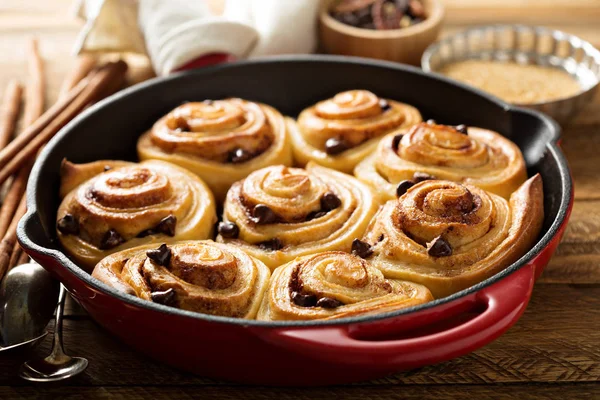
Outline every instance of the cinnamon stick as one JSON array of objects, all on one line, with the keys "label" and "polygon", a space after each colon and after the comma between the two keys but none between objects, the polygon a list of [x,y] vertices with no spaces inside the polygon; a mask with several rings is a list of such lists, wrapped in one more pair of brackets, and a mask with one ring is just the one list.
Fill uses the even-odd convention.
[{"label": "cinnamon stick", "polygon": [[23,196],[9,226],[7,231],[0,242],[0,280],[3,278],[8,268],[13,249],[16,243],[16,230],[19,221],[26,211],[26,197]]},{"label": "cinnamon stick", "polygon": [[5,197],[0,210],[0,238],[6,233],[11,220],[11,217],[17,208],[19,203],[25,192],[27,179],[29,172],[29,168],[22,168],[12,183]]},{"label": "cinnamon stick", "polygon": [[63,82],[60,89],[59,94],[59,98],[64,98],[69,92],[74,87],[83,79],[90,73],[95,66],[96,62],[95,58],[89,55],[82,55],[77,58],[77,62],[74,69],[72,69]]},{"label": "cinnamon stick", "polygon": [[24,251],[23,250],[19,258],[16,263],[16,265],[19,265],[24,264],[29,262],[29,255]]},{"label": "cinnamon stick", "polygon": [[60,129],[89,104],[98,99],[98,95],[108,86],[112,87],[115,81],[123,80],[127,67],[126,63],[120,61],[113,63],[109,63],[92,75],[89,79],[85,79],[75,86],[64,99],[60,100],[37,120],[33,125],[9,144],[4,150],[0,151],[0,183],[4,181],[28,160],[32,158],[39,148],[57,133]]},{"label": "cinnamon stick", "polygon": [[28,126],[41,116],[44,110],[45,96],[45,88],[44,69],[43,62],[38,49],[38,43],[36,39],[31,39],[28,57],[28,79],[26,87],[26,97],[27,101],[24,110],[24,126]]},{"label": "cinnamon stick", "polygon": [[3,99],[0,117],[0,149],[3,149],[10,141],[14,133],[16,124],[18,117],[22,94],[22,86],[15,80],[9,81],[9,83],[5,91]]},{"label": "cinnamon stick", "polygon": [[18,261],[21,256],[23,252],[22,248],[18,242],[16,242],[14,246],[10,257],[9,262],[7,269],[7,271],[9,271],[18,264]]}]

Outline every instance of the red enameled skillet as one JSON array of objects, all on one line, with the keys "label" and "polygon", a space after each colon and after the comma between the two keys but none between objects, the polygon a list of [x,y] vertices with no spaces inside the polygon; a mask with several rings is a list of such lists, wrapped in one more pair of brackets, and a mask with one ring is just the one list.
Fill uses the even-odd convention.
[{"label": "red enameled skillet", "polygon": [[[533,285],[554,252],[564,231],[572,205],[573,188],[567,163],[558,145],[559,127],[543,114],[510,106],[490,96],[439,76],[426,74],[417,69],[387,62],[328,56],[293,56],[214,66],[155,79],[123,91],[90,108],[61,131],[44,150],[34,167],[28,186],[28,212],[19,225],[18,238],[30,255],[59,279],[97,322],[132,347],[168,364],[206,376],[250,383],[278,385],[307,385],[340,383],[364,380],[461,356],[494,340],[516,322],[525,309],[532,293]],[[544,180],[545,222],[539,241],[524,257],[500,273],[475,286],[445,298],[413,308],[379,315],[348,318],[332,322],[262,322],[210,316],[184,311],[149,302],[118,292],[94,279],[66,257],[57,243],[54,228],[58,200],[59,166],[63,156],[76,163],[101,159],[135,159],[135,140],[157,119],[184,101],[237,96],[267,103],[292,116],[308,105],[344,90],[359,88],[371,90],[379,95],[413,104],[421,110],[425,119],[433,118],[442,123],[479,126],[499,131],[518,144],[526,159],[530,173],[540,172]]]}]

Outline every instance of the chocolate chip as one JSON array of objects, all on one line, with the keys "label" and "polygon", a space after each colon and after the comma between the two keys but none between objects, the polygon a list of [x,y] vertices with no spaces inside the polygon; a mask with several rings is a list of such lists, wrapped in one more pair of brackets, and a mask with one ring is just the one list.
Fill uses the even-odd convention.
[{"label": "chocolate chip", "polygon": [[173,237],[175,234],[177,219],[174,215],[169,215],[161,220],[157,226],[156,225],[155,229],[158,233],[162,233],[169,236]]},{"label": "chocolate chip", "polygon": [[174,289],[170,288],[165,291],[156,291],[151,293],[151,298],[153,302],[160,304],[167,305],[171,305],[175,303],[175,299],[176,293]]},{"label": "chocolate chip", "polygon": [[301,307],[314,307],[317,303],[317,297],[313,294],[303,294],[295,291],[293,292],[292,292],[290,296],[292,301],[297,305]]},{"label": "chocolate chip", "polygon": [[383,233],[378,237],[378,242],[380,242],[384,240],[385,236]]},{"label": "chocolate chip", "polygon": [[350,146],[341,138],[328,138],[325,144],[325,152],[330,155],[336,155],[341,153],[348,149]]},{"label": "chocolate chip", "polygon": [[455,126],[455,130],[466,135],[468,134],[468,130],[466,125],[462,124]]},{"label": "chocolate chip", "polygon": [[430,125],[435,125],[436,123],[437,122],[433,119],[429,119],[425,122]]},{"label": "chocolate chip", "polygon": [[398,134],[394,136],[392,142],[392,148],[393,150],[397,150],[404,135],[402,134]]},{"label": "chocolate chip", "polygon": [[111,229],[106,232],[101,241],[100,248],[104,250],[113,248],[125,242],[125,240],[115,229]]},{"label": "chocolate chip", "polygon": [[237,225],[235,224],[236,223],[223,221],[218,223],[218,233],[225,238],[237,238],[239,235],[239,229]]},{"label": "chocolate chip", "polygon": [[112,169],[112,167],[107,165],[106,166],[105,165],[103,169],[104,171],[105,172],[106,172]]},{"label": "chocolate chip", "polygon": [[60,232],[64,234],[68,234],[77,235],[79,232],[79,224],[76,218],[71,214],[65,214],[57,223],[57,228]]},{"label": "chocolate chip", "polygon": [[413,181],[407,180],[403,180],[397,185],[396,192],[397,197],[400,197],[406,193],[408,189],[409,189],[415,184]]},{"label": "chocolate chip", "polygon": [[327,212],[323,211],[312,211],[314,212],[310,212],[306,217],[306,221],[308,221],[319,218],[327,214]]},{"label": "chocolate chip", "polygon": [[440,236],[437,236],[434,240],[427,244],[427,250],[429,255],[433,257],[444,257],[452,255],[452,249],[449,243]]},{"label": "chocolate chip", "polygon": [[261,242],[257,244],[260,249],[267,251],[276,251],[281,249],[284,247],[282,242],[278,238],[274,238],[269,240]]},{"label": "chocolate chip", "polygon": [[136,236],[139,238],[141,238],[156,234],[157,233],[155,230],[151,229],[148,229],[141,232]]},{"label": "chocolate chip", "polygon": [[379,101],[379,105],[383,112],[387,111],[392,108],[391,107],[388,102],[384,99],[380,99]]},{"label": "chocolate chip", "polygon": [[332,192],[328,192],[321,198],[320,202],[322,210],[326,211],[327,212],[337,208],[341,206],[342,203],[338,196]]},{"label": "chocolate chip", "polygon": [[268,224],[275,223],[278,219],[276,214],[266,205],[262,204],[257,204],[253,209],[252,214],[254,221],[258,224]]},{"label": "chocolate chip", "polygon": [[175,131],[178,132],[190,131],[190,128],[186,120],[182,118],[178,118],[176,123],[177,125]]},{"label": "chocolate chip", "polygon": [[241,163],[249,160],[252,158],[252,154],[244,149],[243,148],[239,148],[234,150],[228,155],[228,161],[235,164],[237,163]]},{"label": "chocolate chip", "polygon": [[340,307],[340,306],[344,305],[343,303],[336,299],[331,298],[327,297],[322,297],[316,302],[316,306],[319,307],[328,308],[328,309]]},{"label": "chocolate chip", "polygon": [[351,248],[352,254],[354,254],[364,259],[369,257],[373,252],[371,245],[358,239],[354,239],[352,243],[352,247]]},{"label": "chocolate chip", "polygon": [[156,249],[148,250],[146,253],[147,257],[157,264],[163,266],[168,266],[171,258],[171,250],[164,242],[161,246]]},{"label": "chocolate chip", "polygon": [[426,173],[422,172],[415,172],[413,175],[413,179],[412,179],[415,184],[424,181],[428,180],[432,180],[436,179],[435,177]]}]

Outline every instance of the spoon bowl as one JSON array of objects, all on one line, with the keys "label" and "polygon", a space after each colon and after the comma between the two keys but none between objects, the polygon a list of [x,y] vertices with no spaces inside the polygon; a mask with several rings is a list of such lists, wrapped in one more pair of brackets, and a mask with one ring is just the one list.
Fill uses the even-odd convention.
[{"label": "spoon bowl", "polygon": [[77,357],[71,357],[64,354],[57,360],[51,355],[43,359],[31,360],[23,364],[20,369],[19,374],[23,379],[35,382],[50,382],[63,380],[76,375],[84,371],[88,365],[88,359]]},{"label": "spoon bowl", "polygon": [[32,263],[17,266],[10,270],[0,284],[0,352],[33,345],[39,342],[47,333],[45,329],[56,308],[59,292],[59,283],[40,265]]}]

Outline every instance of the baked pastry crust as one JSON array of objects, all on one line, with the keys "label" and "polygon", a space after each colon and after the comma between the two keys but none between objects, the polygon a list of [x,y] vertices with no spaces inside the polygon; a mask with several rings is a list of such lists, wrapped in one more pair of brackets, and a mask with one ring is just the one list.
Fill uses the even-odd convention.
[{"label": "baked pastry crust", "polygon": [[160,303],[185,310],[214,315],[251,319],[255,317],[269,281],[270,271],[263,263],[235,247],[207,240],[205,241],[182,241],[168,245],[164,251],[169,251],[168,261],[160,263],[148,256],[149,251],[156,251],[157,244],[141,246],[110,255],[98,263],[94,269],[92,276],[118,290],[146,300]]},{"label": "baked pastry crust", "polygon": [[[216,206],[211,192],[201,179],[187,170],[163,161],[149,160],[138,164],[120,161],[98,161],[86,164],[74,164],[63,160],[60,193],[65,196],[57,212],[57,235],[66,252],[82,267],[89,270],[103,258],[112,253],[144,244],[187,239],[206,239],[211,236],[216,219]],[[62,225],[65,221],[72,224],[65,229]]]},{"label": "baked pastry crust", "polygon": [[[240,247],[263,262],[272,269],[294,259],[299,256],[331,250],[350,251],[353,239],[361,236],[380,205],[370,188],[351,176],[311,163],[305,169],[274,166],[255,171],[244,180],[235,183],[228,192],[224,207],[223,221],[234,223],[239,229],[238,238],[226,238],[221,234],[217,237],[217,241],[230,243]],[[261,223],[253,213],[258,205],[268,207],[275,219],[268,223]],[[323,200],[326,195],[336,197],[339,202],[336,207],[328,210],[324,209]]]},{"label": "baked pastry crust", "polygon": [[280,164],[292,166],[291,145],[284,117],[274,108],[264,104],[236,98],[229,99],[187,103],[176,108],[156,122],[152,128],[140,137],[137,146],[138,155],[141,160],[158,159],[171,162],[189,170],[203,179],[212,190],[217,201],[221,202],[232,183],[244,178],[253,171],[267,166]]},{"label": "baked pastry crust", "polygon": [[[293,144],[294,157],[297,165],[304,166],[310,161],[346,173],[351,173],[356,165],[375,150],[378,142],[384,135],[412,125],[421,121],[421,116],[418,110],[410,105],[391,100],[379,98],[374,94],[365,90],[352,90],[338,94],[332,98],[322,101],[302,111],[299,115],[297,121],[287,120]],[[327,139],[338,139],[346,145],[347,149],[335,155],[329,154],[326,150]]]},{"label": "baked pastry crust", "polygon": [[260,308],[257,319],[262,320],[301,320],[332,319],[367,314],[387,312],[418,305],[434,299],[426,287],[415,283],[392,279],[385,279],[380,271],[361,258],[344,252],[331,251],[300,257],[278,268],[274,271]]},{"label": "baked pastry crust", "polygon": [[541,230],[544,215],[542,178],[538,174],[528,180],[512,194],[509,201],[472,185],[464,185],[448,181],[432,180],[422,182],[413,186],[400,198],[386,203],[375,218],[362,239],[372,246],[372,256],[368,258],[387,278],[402,279],[423,284],[428,287],[436,298],[447,296],[487,279],[519,259],[533,246]]},{"label": "baked pastry crust", "polygon": [[381,140],[376,151],[356,167],[355,174],[359,179],[377,189],[381,196],[386,200],[395,198],[396,187],[402,180],[414,180],[415,174],[428,175],[436,178],[474,185],[508,199],[513,192],[527,179],[526,167],[522,152],[512,141],[493,131],[474,127],[462,127],[463,131],[467,131],[468,135],[460,132],[456,127],[425,123],[421,123],[412,127],[387,136]]}]

